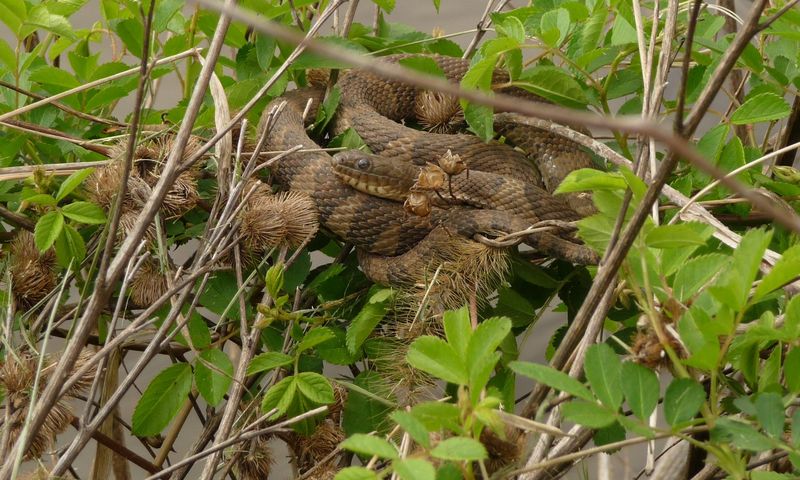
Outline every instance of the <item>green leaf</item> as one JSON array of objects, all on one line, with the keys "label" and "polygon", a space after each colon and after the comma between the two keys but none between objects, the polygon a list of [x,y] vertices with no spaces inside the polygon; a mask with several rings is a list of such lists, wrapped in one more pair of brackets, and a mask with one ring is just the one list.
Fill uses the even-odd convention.
[{"label": "green leaf", "polygon": [[670,225],[661,225],[654,228],[646,235],[646,243],[649,247],[661,249],[672,248],[695,245],[704,245],[713,233],[714,229],[709,225],[697,222],[689,222],[685,223]]},{"label": "green leaf", "polygon": [[[64,16],[51,13],[45,5],[41,4],[33,7],[28,13],[28,17],[24,23],[28,28],[23,30],[35,31],[34,27],[38,27],[67,38],[72,39],[77,38],[69,21]],[[26,36],[29,33],[25,32]]]},{"label": "green leaf", "polygon": [[378,480],[378,476],[372,471],[363,467],[346,467],[338,472],[334,478],[334,480]]},{"label": "green leaf", "polygon": [[105,214],[101,208],[93,203],[83,201],[79,201],[64,206],[61,210],[64,216],[81,223],[90,224],[100,224],[105,223],[106,219]]},{"label": "green leaf", "polygon": [[150,383],[139,400],[134,411],[132,421],[132,433],[141,437],[157,435],[167,426],[187,400],[192,384],[192,369],[190,365],[185,363],[177,363],[160,372]]},{"label": "green leaf", "polygon": [[440,338],[429,336],[424,336],[415,340],[410,346],[406,357],[409,364],[418,369],[444,380],[455,384],[466,385],[468,381],[468,373],[465,366],[452,346]]},{"label": "green leaf", "polygon": [[711,289],[712,294],[724,304],[734,310],[739,310],[743,308],[747,301],[752,284],[756,277],[762,256],[772,238],[772,233],[761,229],[750,229],[742,238],[738,247],[734,252],[732,268],[728,269],[727,273],[723,281]]},{"label": "green leaf", "polygon": [[691,379],[685,378],[679,378],[672,381],[665,392],[664,403],[664,413],[666,421],[673,427],[677,425],[692,419],[700,409],[705,399],[705,391],[699,383]]},{"label": "green leaf", "polygon": [[569,12],[563,8],[558,8],[546,12],[540,17],[539,36],[542,41],[551,47],[558,47],[564,40],[569,32],[570,26]]},{"label": "green leaf", "polygon": [[0,21],[7,25],[12,32],[21,40],[19,33],[20,28],[27,17],[27,13],[26,2],[23,0],[4,0],[0,2]]},{"label": "green leaf", "polygon": [[30,204],[34,204],[48,206],[54,206],[58,203],[52,196],[48,194],[41,193],[39,194],[35,194],[28,197],[24,198],[24,201]]},{"label": "green leaf", "polygon": [[787,303],[785,314],[785,319],[783,331],[789,341],[796,341],[800,335],[800,296],[795,296]]},{"label": "green leaf", "polygon": [[297,346],[296,350],[296,354],[298,354],[313,348],[322,343],[335,338],[335,332],[327,327],[315,327],[307,332]]},{"label": "green leaf", "polygon": [[292,364],[294,358],[281,352],[265,352],[253,358],[247,368],[247,375],[251,375],[262,372],[266,372],[276,368],[286,366]]},{"label": "green leaf", "polygon": [[512,370],[517,373],[533,379],[558,390],[588,401],[593,401],[594,399],[589,391],[581,382],[565,373],[546,365],[519,361],[513,361],[508,365]]},{"label": "green leaf", "polygon": [[524,26],[518,18],[513,16],[508,16],[495,25],[499,33],[507,37],[514,39],[517,43],[522,44],[525,42],[526,38]]},{"label": "green leaf", "polygon": [[786,385],[790,392],[795,393],[800,392],[800,348],[794,347],[788,353],[784,361],[784,377]]},{"label": "green leaf", "polygon": [[556,67],[542,66],[524,72],[519,82],[514,82],[514,84],[553,102],[574,108],[585,109],[588,99],[580,85],[573,76]]},{"label": "green leaf", "polygon": [[717,422],[711,432],[712,440],[719,442],[728,442],[739,448],[756,452],[764,451],[773,447],[773,443],[766,437],[760,433],[751,425],[725,417],[717,419]]},{"label": "green leaf", "polygon": [[394,461],[392,465],[394,470],[402,480],[436,480],[436,470],[430,462],[420,459],[407,458],[407,459]]},{"label": "green leaf", "polygon": [[452,437],[442,441],[433,448],[430,452],[431,456],[444,460],[463,461],[474,461],[486,459],[488,455],[484,446],[479,442],[470,438],[462,437]]},{"label": "green leaf", "polygon": [[341,448],[363,455],[371,457],[376,456],[380,458],[393,459],[400,458],[396,449],[388,440],[365,434],[355,433],[340,444]]},{"label": "green leaf", "polygon": [[493,138],[494,134],[493,125],[493,108],[488,106],[471,103],[467,103],[464,109],[464,116],[470,130],[481,139],[486,142]]},{"label": "green leaf", "polygon": [[594,393],[602,403],[613,410],[617,410],[621,404],[623,395],[622,390],[620,387],[622,366],[618,356],[610,346],[606,344],[599,344],[590,346],[586,353],[585,370],[587,379]]},{"label": "green leaf", "polygon": [[351,323],[346,332],[346,345],[349,352],[354,355],[361,347],[364,342],[384,317],[386,313],[388,304],[392,294],[392,289],[381,289],[372,294],[368,301],[362,308]]},{"label": "green leaf", "polygon": [[57,259],[60,265],[66,268],[72,261],[76,265],[81,263],[84,259],[86,255],[86,245],[80,233],[71,226],[67,224],[63,227],[61,234],[56,238],[55,247]]},{"label": "green leaf", "polygon": [[[4,65],[8,71],[15,72],[17,69],[16,55],[6,42],[0,40],[0,68]],[[0,19],[2,16],[2,11],[3,7],[0,5]]]},{"label": "green leaf", "polygon": [[388,13],[390,13],[394,10],[395,6],[395,0],[372,0],[375,4]]},{"label": "green leaf", "polygon": [[428,56],[411,56],[400,60],[399,64],[421,73],[443,78],[445,77],[445,73],[436,61],[432,58]]},{"label": "green leaf", "polygon": [[672,283],[676,298],[680,301],[684,302],[691,298],[716,275],[730,263],[730,257],[722,254],[711,254],[693,258],[689,260],[680,267]]},{"label": "green leaf", "polygon": [[333,389],[329,381],[323,376],[314,372],[302,372],[295,376],[297,387],[305,397],[314,402],[321,404],[329,404],[334,402],[334,396]]},{"label": "green leaf", "polygon": [[781,97],[773,93],[766,92],[755,96],[749,99],[736,110],[732,115],[730,119],[733,124],[738,125],[749,124],[782,119],[791,113],[791,109],[787,102]]},{"label": "green leaf", "polygon": [[363,467],[346,467],[338,472],[333,480],[378,480],[378,476],[372,471]]},{"label": "green leaf", "polygon": [[342,426],[346,434],[378,432],[387,433],[390,426],[387,417],[394,407],[392,400],[394,396],[393,387],[375,371],[365,370],[358,375],[348,387],[349,391],[346,399],[342,416]]},{"label": "green leaf", "polygon": [[466,358],[469,366],[480,359],[489,356],[494,352],[507,336],[511,330],[511,320],[505,317],[492,317],[481,322],[476,329],[469,340]]},{"label": "green leaf", "polygon": [[425,448],[430,448],[430,435],[424,424],[411,414],[404,411],[396,411],[391,414],[391,419],[407,432],[414,441]]},{"label": "green leaf", "polygon": [[761,282],[757,287],[753,297],[756,302],[772,291],[785,285],[800,273],[800,245],[794,245],[785,251],[770,272],[763,277]]},{"label": "green leaf", "polygon": [[467,360],[467,348],[473,334],[469,312],[466,306],[456,310],[449,310],[444,313],[443,318],[443,324],[446,338],[448,342],[458,354],[460,359]]},{"label": "green leaf", "polygon": [[284,275],[285,271],[283,263],[279,262],[269,268],[265,276],[265,283],[268,292],[273,299],[277,299],[279,297],[284,285]]},{"label": "green leaf", "polygon": [[766,433],[772,437],[781,440],[783,433],[785,416],[783,402],[781,396],[776,393],[770,392],[759,394],[755,400],[756,417]]},{"label": "green leaf", "polygon": [[56,200],[59,201],[63,199],[78,187],[94,170],[93,168],[86,168],[75,172],[70,175],[64,180],[60,186],[56,196]]},{"label": "green leaf", "polygon": [[562,413],[565,418],[573,422],[590,428],[597,429],[606,427],[614,423],[617,419],[615,414],[597,403],[580,400],[566,403],[562,407]]},{"label": "green leaf", "polygon": [[637,39],[636,34],[636,29],[621,15],[617,15],[611,30],[611,46],[624,45],[632,43],[636,43]]},{"label": "green leaf", "polygon": [[195,382],[200,395],[212,406],[218,405],[224,397],[232,383],[234,367],[229,357],[219,349],[212,349],[204,351],[200,354],[195,370]]},{"label": "green leaf", "polygon": [[266,413],[274,409],[278,410],[272,418],[277,418],[284,414],[293,400],[297,389],[297,385],[294,376],[289,376],[274,384],[265,394],[262,403],[262,411]]},{"label": "green leaf", "polygon": [[32,82],[34,82],[45,85],[53,85],[67,89],[73,88],[79,86],[80,82],[75,77],[75,76],[64,70],[55,67],[47,66],[43,66],[31,71],[29,78]]},{"label": "green leaf", "polygon": [[37,222],[34,229],[34,237],[35,243],[39,251],[43,253],[51,247],[60,234],[64,225],[64,218],[60,211],[51,211],[40,218]]},{"label": "green leaf", "polygon": [[660,395],[660,387],[658,379],[653,371],[641,365],[630,362],[626,362],[622,364],[621,374],[621,387],[628,404],[634,414],[642,420],[646,420],[654,410],[658,403]]},{"label": "green leaf", "polygon": [[416,418],[422,422],[429,431],[434,431],[444,429],[456,431],[460,428],[460,410],[456,405],[448,403],[436,402],[430,402],[420,403],[412,407],[411,413]]},{"label": "green leaf", "polygon": [[132,55],[141,58],[143,45],[143,24],[140,19],[129,18],[116,22],[114,29],[119,37],[123,42]]},{"label": "green leaf", "polygon": [[627,187],[627,183],[620,173],[603,172],[595,169],[580,169],[570,172],[557,188],[555,193],[570,193],[574,192],[602,190],[607,191],[624,191]]}]

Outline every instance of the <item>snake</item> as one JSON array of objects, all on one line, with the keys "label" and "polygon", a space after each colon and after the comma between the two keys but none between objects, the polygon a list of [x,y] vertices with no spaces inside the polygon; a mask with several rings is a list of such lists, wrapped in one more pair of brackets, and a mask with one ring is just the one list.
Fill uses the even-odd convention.
[{"label": "snake", "polygon": [[[343,181],[336,173],[332,156],[323,150],[308,136],[305,127],[313,118],[325,95],[325,88],[313,86],[290,91],[272,101],[265,110],[259,128],[264,132],[267,146],[273,150],[288,150],[301,144],[306,151],[289,153],[281,158],[272,169],[273,178],[283,189],[301,192],[309,196],[316,205],[322,225],[336,237],[355,246],[359,253],[362,268],[372,280],[391,283],[397,278],[391,271],[413,269],[455,235],[472,239],[476,234],[495,235],[522,230],[530,225],[532,219],[486,204],[488,208],[476,208],[472,205],[434,206],[428,216],[408,215],[399,201],[364,192]],[[461,157],[474,178],[480,172],[490,172],[498,177],[514,178],[523,185],[544,186],[539,168],[521,151],[510,144],[497,141],[486,142],[470,134],[439,134],[416,130],[402,124],[414,120],[415,103],[422,92],[412,85],[380,78],[367,71],[355,69],[342,74],[337,85],[341,93],[341,100],[331,124],[331,136],[353,128],[373,153],[401,164],[422,166],[437,161],[449,151]],[[543,253],[583,264],[597,263],[597,256],[585,246],[551,235],[537,235],[528,242]],[[539,188],[536,218],[571,221],[581,216],[566,202]],[[539,158],[560,163],[557,169],[566,171],[587,166],[586,158],[576,146],[565,155],[555,149]],[[467,60],[441,56],[431,56],[450,81],[458,82],[470,67]],[[545,138],[526,128],[519,138],[536,142]],[[498,69],[492,81],[497,84],[507,83],[508,77]],[[408,55],[383,56],[383,61],[398,62]],[[517,190],[500,189],[500,194],[519,195]],[[509,139],[517,130],[508,126],[504,134]],[[548,150],[540,145],[539,152]]]}]

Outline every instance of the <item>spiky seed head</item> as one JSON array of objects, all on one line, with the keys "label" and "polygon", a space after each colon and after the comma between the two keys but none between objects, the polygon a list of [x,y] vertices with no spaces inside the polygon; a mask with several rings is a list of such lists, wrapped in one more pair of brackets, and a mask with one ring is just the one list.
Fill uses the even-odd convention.
[{"label": "spiky seed head", "polygon": [[291,247],[296,247],[317,231],[319,227],[317,213],[314,203],[307,195],[297,192],[281,192],[273,196],[260,196],[248,203],[241,215],[241,227],[243,249],[247,256],[259,256],[271,248],[285,244]]},{"label": "spiky seed head", "polygon": [[339,384],[333,384],[334,398],[334,403],[328,406],[328,416],[334,424],[340,424],[341,419],[341,415],[348,397],[348,392],[346,388]]},{"label": "spiky seed head", "polygon": [[504,438],[489,429],[484,429],[480,436],[480,441],[486,448],[489,457],[486,462],[487,469],[491,474],[502,469],[515,464],[519,460],[523,450],[524,444],[524,436],[514,434],[511,428],[507,428]]},{"label": "spiky seed head", "polygon": [[[38,366],[38,357],[26,352],[8,356],[0,368],[0,385],[5,391],[10,409],[7,423],[3,428],[10,428],[9,443],[6,447],[6,451],[20,434],[26,420],[31,401],[31,396]],[[66,400],[61,398],[49,411],[42,426],[31,440],[31,444],[24,456],[26,460],[39,458],[54,445],[56,436],[65,430],[71,422],[73,416]],[[86,390],[95,376],[96,370],[90,368],[67,393],[73,397]],[[51,379],[51,375],[55,368],[55,356],[46,358],[40,375],[39,390],[41,391]],[[91,351],[84,350],[79,356],[73,368],[73,372],[82,367],[92,355]]]},{"label": "spiky seed head", "polygon": [[312,473],[306,478],[309,480],[334,480],[336,476],[340,469],[338,467],[335,462],[327,462],[320,466]]},{"label": "spiky seed head", "polygon": [[89,198],[95,203],[108,210],[111,206],[115,196],[121,191],[122,177],[123,171],[121,162],[117,161],[113,161],[103,167],[95,169],[84,182],[84,187]]},{"label": "spiky seed head", "polygon": [[11,244],[10,251],[10,269],[12,284],[12,292],[19,308],[27,310],[35,305],[56,287],[57,279],[55,268],[55,254],[52,248],[41,254],[35,244],[33,233],[21,229]]},{"label": "spiky seed head", "polygon": [[464,124],[464,115],[457,97],[441,93],[442,92],[424,91],[416,97],[414,109],[416,117],[424,129],[436,133],[454,133],[462,128]]},{"label": "spiky seed head", "polygon": [[269,437],[265,436],[260,436],[245,442],[241,446],[242,450],[238,458],[234,465],[234,469],[242,480],[260,480],[268,478],[274,463],[274,458],[271,447],[269,445]]},{"label": "spiky seed head", "polygon": [[301,457],[306,464],[313,465],[321,461],[338,447],[338,446],[345,438],[345,434],[339,426],[333,423],[330,419],[327,419],[319,424],[311,435],[307,437],[301,435],[298,439],[298,448]]},{"label": "spiky seed head", "polygon": [[131,299],[138,306],[148,306],[156,302],[169,288],[166,276],[161,270],[158,260],[151,257],[144,261],[133,277],[130,284],[130,291]]}]

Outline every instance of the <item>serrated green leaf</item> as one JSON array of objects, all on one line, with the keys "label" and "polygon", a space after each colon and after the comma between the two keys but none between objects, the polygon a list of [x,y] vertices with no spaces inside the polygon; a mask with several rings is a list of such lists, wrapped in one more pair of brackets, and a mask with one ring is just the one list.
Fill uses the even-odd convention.
[{"label": "serrated green leaf", "polygon": [[378,476],[372,471],[368,469],[361,467],[346,467],[338,472],[333,480],[378,480]]},{"label": "serrated green leaf", "polygon": [[192,369],[190,365],[185,363],[178,363],[167,368],[159,373],[150,383],[139,400],[134,411],[132,421],[132,433],[140,437],[157,435],[167,426],[187,400],[192,384]]},{"label": "serrated green leaf", "polygon": [[[37,27],[41,28],[61,36],[72,39],[77,39],[70,22],[64,16],[51,13],[45,4],[34,5],[28,13],[27,18],[24,23],[23,31],[28,30],[33,31]],[[26,36],[29,33],[25,32]]]},{"label": "serrated green leaf", "polygon": [[86,168],[75,172],[70,175],[64,180],[60,186],[56,196],[56,200],[59,201],[63,199],[78,187],[94,170],[93,168]]},{"label": "serrated green leaf", "polygon": [[467,369],[452,346],[440,338],[429,336],[424,336],[415,340],[410,346],[406,357],[409,364],[418,369],[449,382],[456,384],[466,385],[469,379]]},{"label": "serrated green leaf", "polygon": [[672,427],[692,419],[700,409],[705,399],[705,391],[699,383],[691,379],[685,378],[680,378],[672,381],[665,392],[664,403],[664,414],[666,420]]},{"label": "serrated green leaf", "polygon": [[769,273],[763,277],[761,282],[757,287],[753,296],[754,301],[758,301],[766,295],[774,290],[783,286],[800,274],[800,245],[794,245],[785,251]]},{"label": "serrated green leaf", "polygon": [[322,343],[335,338],[335,332],[327,327],[315,327],[307,332],[299,343],[296,348],[296,353],[298,354],[313,348]]},{"label": "serrated green leaf", "polygon": [[781,97],[773,93],[768,92],[754,96],[741,105],[731,116],[731,123],[738,125],[749,124],[768,121],[778,120],[786,117],[791,113],[791,109],[788,103]]},{"label": "serrated green leaf", "polygon": [[641,365],[630,362],[625,362],[622,366],[621,384],[622,390],[626,400],[634,415],[643,420],[647,419],[657,406],[660,395],[660,388],[658,379],[653,371]]},{"label": "serrated green leaf", "polygon": [[524,43],[526,39],[524,26],[518,18],[513,16],[508,16],[495,25],[499,33],[513,39],[520,44]]},{"label": "serrated green leaf", "polygon": [[579,83],[575,80],[573,76],[556,67],[542,66],[524,72],[519,81],[514,84],[553,102],[575,108],[585,108],[588,100]]},{"label": "serrated green leaf", "polygon": [[407,432],[414,441],[425,448],[430,448],[430,435],[424,424],[411,414],[404,411],[396,411],[391,414],[391,419]]},{"label": "serrated green leaf", "polygon": [[772,392],[760,393],[755,400],[756,417],[766,433],[776,439],[781,439],[783,434],[785,416],[783,402],[781,396]]},{"label": "serrated green leaf", "polygon": [[555,193],[566,193],[601,190],[608,191],[624,191],[628,185],[626,181],[619,173],[604,172],[594,169],[581,169],[570,172],[557,188]]},{"label": "serrated green leaf", "polygon": [[430,452],[431,456],[444,460],[463,461],[474,461],[486,459],[488,455],[484,446],[479,442],[473,439],[464,437],[452,437],[442,441],[433,448]]},{"label": "serrated green leaf", "polygon": [[708,239],[714,233],[714,228],[709,225],[697,222],[688,222],[684,223],[671,225],[660,225],[650,230],[646,236],[646,244],[652,248],[664,249],[695,245],[704,245]]},{"label": "serrated green leaf", "polygon": [[369,435],[357,433],[351,436],[340,444],[341,449],[352,451],[361,455],[370,456],[376,456],[380,458],[393,459],[399,458],[397,450],[393,445],[384,439]]},{"label": "serrated green leaf", "polygon": [[262,403],[262,411],[266,413],[276,408],[276,412],[272,417],[273,419],[279,417],[285,413],[295,397],[297,387],[294,375],[281,380],[268,389],[264,396]]},{"label": "serrated green leaf", "polygon": [[329,404],[334,402],[334,396],[333,389],[329,381],[323,376],[314,372],[302,372],[295,376],[297,387],[305,397],[314,402],[321,404]]},{"label": "serrated green leaf", "polygon": [[[471,380],[470,386],[474,390],[480,390],[486,385],[475,385],[477,379],[485,377],[485,381],[488,381],[488,376],[491,372],[499,357],[495,358],[493,354],[509,333],[512,325],[511,320],[505,317],[493,317],[481,322],[473,333],[469,341],[466,352],[466,360]],[[480,360],[486,360],[486,362],[482,365]],[[482,375],[478,373],[482,370]]]},{"label": "serrated green leaf", "polygon": [[58,203],[52,196],[48,194],[41,193],[39,194],[35,194],[25,198],[24,201],[30,204],[34,204],[48,206],[54,206]]},{"label": "serrated green leaf", "polygon": [[588,401],[593,401],[594,399],[590,392],[581,382],[565,373],[546,365],[519,361],[514,361],[509,363],[509,367],[515,372],[530,378],[563,392]]},{"label": "serrated green leaf", "polygon": [[105,223],[106,219],[105,214],[101,208],[93,203],[83,201],[79,201],[66,205],[60,209],[63,215],[78,222],[88,224],[100,224]]},{"label": "serrated green leaf", "polygon": [[40,252],[44,252],[50,248],[61,233],[64,223],[64,218],[60,211],[52,211],[42,216],[37,222],[34,229],[34,237],[35,243]]},{"label": "serrated green leaf", "polygon": [[292,364],[294,358],[281,352],[265,352],[254,357],[248,366],[246,374],[251,375],[262,372],[266,372],[276,368],[286,366]]},{"label": "serrated green leaf", "polygon": [[800,348],[795,347],[788,352],[784,361],[784,377],[787,388],[793,393],[800,392]]},{"label": "serrated green leaf", "polygon": [[466,306],[456,310],[449,310],[444,313],[443,318],[443,323],[446,340],[458,354],[460,359],[467,360],[467,348],[473,334],[472,329],[469,311]]},{"label": "serrated green leaf", "polygon": [[49,66],[42,66],[31,71],[30,74],[29,79],[33,82],[45,85],[54,85],[68,89],[76,87],[80,85],[80,82],[74,76],[65,70]]},{"label": "serrated green leaf", "polygon": [[351,354],[355,355],[361,347],[364,342],[384,317],[387,311],[387,307],[392,294],[392,289],[380,289],[372,295],[353,320],[347,329],[345,337],[347,349]]},{"label": "serrated green leaf", "polygon": [[71,226],[67,224],[65,224],[60,235],[57,238],[55,244],[57,259],[60,265],[66,268],[72,263],[76,265],[80,264],[84,259],[86,255],[86,245],[80,233]]},{"label": "serrated green leaf", "polygon": [[585,373],[593,392],[602,403],[613,410],[618,409],[622,401],[623,393],[620,387],[622,365],[619,358],[612,348],[606,344],[599,344],[590,346],[586,353]]},{"label": "serrated green leaf", "polygon": [[284,286],[285,276],[285,269],[283,263],[279,262],[269,268],[265,276],[265,283],[268,292],[273,299],[277,299]]},{"label": "serrated green leaf", "polygon": [[432,464],[425,460],[408,458],[406,459],[394,461],[392,465],[394,470],[402,480],[436,480],[436,470]]},{"label": "serrated green leaf", "polygon": [[728,442],[739,448],[756,452],[768,450],[773,447],[773,443],[766,437],[760,433],[751,425],[725,417],[718,419],[711,432],[713,440],[719,442]]},{"label": "serrated green leaf", "polygon": [[678,271],[673,282],[673,288],[676,298],[680,301],[687,301],[693,296],[716,275],[729,264],[730,258],[722,254],[710,254],[693,258],[687,261]]},{"label": "serrated green leaf", "polygon": [[487,142],[494,137],[493,120],[493,108],[488,106],[471,103],[467,103],[464,109],[464,117],[470,130],[476,135],[484,141]]},{"label": "serrated green leaf", "polygon": [[229,357],[219,349],[212,349],[202,352],[199,356],[195,370],[195,382],[200,395],[212,406],[218,405],[224,397],[232,383],[234,366]]},{"label": "serrated green leaf", "polygon": [[597,429],[606,427],[613,424],[617,419],[615,414],[597,403],[579,400],[566,403],[562,406],[562,413],[565,418],[573,422],[590,428]]},{"label": "serrated green leaf", "polygon": [[611,30],[611,45],[625,45],[637,42],[636,29],[621,15],[617,15]]}]

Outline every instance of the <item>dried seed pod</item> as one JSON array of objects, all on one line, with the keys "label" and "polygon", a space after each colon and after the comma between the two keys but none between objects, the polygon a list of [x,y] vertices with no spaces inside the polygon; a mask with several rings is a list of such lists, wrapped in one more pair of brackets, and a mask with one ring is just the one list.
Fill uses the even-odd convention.
[{"label": "dried seed pod", "polygon": [[10,269],[12,284],[12,292],[19,308],[27,310],[35,305],[54,289],[57,283],[57,278],[55,270],[55,254],[52,248],[41,254],[35,244],[33,233],[21,229],[11,244],[10,251]]},{"label": "dried seed pod", "polygon": [[429,215],[431,211],[431,203],[430,199],[426,194],[419,192],[411,192],[404,203],[404,208],[406,212],[423,217]]},{"label": "dried seed pod", "polygon": [[265,196],[263,192],[252,198],[240,214],[243,252],[248,259],[258,258],[271,248],[285,244],[291,247],[297,247],[318,230],[319,226],[316,209],[312,200],[307,195],[297,192],[282,192],[275,195]]},{"label": "dried seed pod", "polygon": [[429,190],[437,190],[443,187],[447,178],[447,175],[443,169],[438,166],[431,163],[429,163],[421,169],[416,182],[412,189]]},{"label": "dried seed pod", "polygon": [[345,435],[341,428],[328,419],[319,424],[311,435],[307,437],[299,435],[297,444],[300,456],[305,464],[311,466],[321,461],[332,452],[336,449],[339,444],[345,439]]},{"label": "dried seed pod", "polygon": [[446,153],[439,159],[439,165],[444,172],[449,175],[457,175],[467,170],[468,167],[458,154],[453,154],[451,150],[448,149]]},{"label": "dried seed pod", "polygon": [[280,203],[281,214],[285,223],[285,229],[286,233],[285,240],[291,247],[296,247],[300,245],[309,237],[315,234],[319,228],[318,217],[315,204],[309,196],[303,193],[290,191],[280,193],[275,196],[274,201]]},{"label": "dried seed pod", "polygon": [[414,108],[415,115],[424,129],[436,133],[455,133],[463,127],[464,123],[464,115],[457,97],[441,93],[441,92],[424,91],[416,96]]}]

